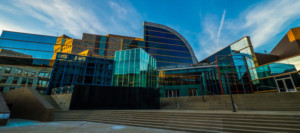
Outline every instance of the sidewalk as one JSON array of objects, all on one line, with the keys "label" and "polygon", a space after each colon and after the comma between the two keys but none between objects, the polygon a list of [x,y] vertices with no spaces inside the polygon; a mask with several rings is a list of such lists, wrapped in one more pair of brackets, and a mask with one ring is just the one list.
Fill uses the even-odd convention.
[{"label": "sidewalk", "polygon": [[28,133],[26,132],[35,133],[95,133],[99,132],[104,133],[169,133],[173,132],[178,133],[182,133],[184,132],[179,132],[167,130],[150,128],[137,127],[129,126],[118,125],[108,124],[90,122],[80,121],[68,121],[42,122],[29,120],[21,119],[10,119],[7,125],[5,126],[1,126],[0,128],[0,132],[3,133]]}]

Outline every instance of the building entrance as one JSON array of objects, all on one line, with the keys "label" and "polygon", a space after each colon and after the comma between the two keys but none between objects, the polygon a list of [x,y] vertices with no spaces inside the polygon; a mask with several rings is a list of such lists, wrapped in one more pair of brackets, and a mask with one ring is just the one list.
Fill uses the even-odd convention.
[{"label": "building entrance", "polygon": [[275,78],[275,79],[277,86],[279,92],[296,92],[296,89],[293,81],[290,75],[286,75],[288,76],[280,77]]}]

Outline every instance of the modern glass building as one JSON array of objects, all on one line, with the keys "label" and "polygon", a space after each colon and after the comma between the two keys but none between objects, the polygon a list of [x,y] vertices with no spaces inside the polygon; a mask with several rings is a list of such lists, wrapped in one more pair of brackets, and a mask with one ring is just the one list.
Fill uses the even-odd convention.
[{"label": "modern glass building", "polygon": [[253,84],[251,80],[257,78],[257,74],[255,69],[250,69],[258,66],[256,57],[249,37],[247,36],[243,38],[226,47],[210,56],[199,62],[201,64],[216,65],[217,67],[211,71],[206,73],[207,83],[207,91],[212,94],[229,94],[230,91],[236,94],[253,93]]},{"label": "modern glass building", "polygon": [[257,77],[251,80],[254,83],[256,83],[255,90],[257,92],[268,92],[272,91],[283,92],[295,92],[300,90],[300,27],[290,29],[287,33],[271,51],[269,54],[264,54],[256,53],[259,64],[256,68],[249,68],[253,71],[257,71]]},{"label": "modern glass building", "polygon": [[107,86],[111,86],[112,84],[113,72],[113,67],[114,61],[109,59],[101,58],[97,58],[93,57],[76,55],[70,54],[61,53],[57,53],[56,59],[53,67],[53,71],[52,71],[49,85],[47,90],[47,94],[50,94],[53,88],[68,86],[73,85],[92,85]]},{"label": "modern glass building", "polygon": [[159,75],[159,85],[161,97],[171,97],[190,96],[199,96],[208,94],[206,87],[206,77],[205,73],[210,71],[216,68],[216,66],[197,66],[193,67],[177,68],[166,69],[162,69],[158,71]]},{"label": "modern glass building", "polygon": [[157,66],[159,67],[174,66],[182,65],[180,66],[189,66],[193,64],[197,63],[197,60],[191,46],[184,37],[174,30],[166,26],[159,24],[148,22],[144,22],[144,34],[145,46],[145,50],[157,60]]},{"label": "modern glass building", "polygon": [[87,47],[92,48],[90,54],[90,55],[95,56],[106,57],[104,58],[114,59],[115,53],[117,51],[135,48],[142,47],[145,45],[144,40],[141,38],[137,38],[124,36],[109,34],[105,35],[100,35],[90,34],[84,33],[82,39],[84,47]]},{"label": "modern glass building", "polygon": [[[57,39],[57,37],[51,36],[41,35],[26,33],[15,32],[7,31],[3,31],[1,35],[0,44],[1,49],[12,50],[12,51],[28,55],[32,56],[30,58],[42,59],[46,59],[50,60],[52,56],[54,51],[53,47],[55,46]],[[36,65],[39,65],[38,62],[35,62]],[[19,59],[22,56],[18,56]]]},{"label": "modern glass building", "polygon": [[257,83],[256,91],[259,92],[267,92],[271,91],[286,92],[295,92],[300,89],[300,55],[296,56],[285,59],[270,63],[268,63],[252,69],[256,69],[258,76],[255,80],[254,78],[253,81]]},{"label": "modern glass building", "polygon": [[154,23],[144,22],[144,38],[139,38],[124,36],[110,34],[104,35],[100,35],[90,34],[84,33],[81,41],[80,45],[73,45],[73,47],[80,47],[89,51],[89,56],[96,56],[108,58],[113,59],[116,51],[129,49],[136,48],[141,48],[143,49],[157,60],[157,67],[161,67],[164,68],[174,66],[190,66],[198,62],[193,51],[190,45],[184,37],[174,30],[166,26]]},{"label": "modern glass building", "polygon": [[136,49],[131,49],[119,51],[117,51],[115,57],[114,78],[114,86],[135,87],[139,87],[156,88],[158,79],[157,80],[156,65],[156,60],[150,55],[147,52],[140,48],[134,48]]},{"label": "modern glass building", "polygon": [[49,83],[50,75],[52,69],[51,68],[39,67],[27,67],[21,66],[5,65],[1,65],[0,68],[0,92],[4,92],[24,87],[28,87],[32,88],[36,90],[41,94],[45,94],[48,83]]},{"label": "modern glass building", "polygon": [[0,91],[7,91],[19,88],[26,87],[32,88],[36,90],[41,94],[45,94],[50,77],[52,69],[49,65],[51,61],[51,57],[53,52],[53,46],[57,38],[52,36],[38,35],[34,34],[22,33],[7,31],[3,31],[1,35],[0,42],[0,87]]},{"label": "modern glass building", "polygon": [[81,39],[75,39],[65,35],[58,37],[7,31],[2,32],[0,40],[0,91],[6,91],[17,88],[24,87],[29,87],[37,90],[43,95],[48,88],[48,94],[51,93],[51,89],[78,84],[83,85],[114,86],[161,88],[161,97],[190,96],[207,94],[218,95],[233,93],[239,94],[265,92],[272,91],[287,92],[300,91],[299,68],[300,44],[300,27],[291,29],[274,48],[269,54],[254,53],[250,38],[246,36],[215,53],[199,62],[197,60],[191,46],[184,37],[174,30],[169,27],[159,24],[148,22],[144,22],[144,33],[143,38],[139,38],[109,34],[105,35],[97,35],[84,33]]}]

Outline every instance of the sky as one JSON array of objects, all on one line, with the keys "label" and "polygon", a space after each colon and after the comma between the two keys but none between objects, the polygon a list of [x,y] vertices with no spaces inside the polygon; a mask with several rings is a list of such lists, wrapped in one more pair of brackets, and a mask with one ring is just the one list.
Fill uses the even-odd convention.
[{"label": "sky", "polygon": [[47,35],[58,36],[65,34],[74,38],[81,39],[83,33],[88,33],[104,35],[109,34],[115,34],[143,38],[143,21],[158,23],[170,27],[180,33],[191,45],[198,59],[201,60],[245,36],[250,36],[255,51],[262,53],[265,51],[270,52],[273,48],[288,31],[291,28],[300,27],[300,0],[0,0],[0,33],[5,30]]}]

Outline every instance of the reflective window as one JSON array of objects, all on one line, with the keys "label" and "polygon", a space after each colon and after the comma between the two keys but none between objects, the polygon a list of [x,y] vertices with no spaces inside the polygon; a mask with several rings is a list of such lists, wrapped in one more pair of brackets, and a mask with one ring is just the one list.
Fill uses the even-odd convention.
[{"label": "reflective window", "polygon": [[[158,67],[170,66],[174,66],[184,64],[193,64],[193,62],[191,54],[184,42],[176,35],[164,29],[148,26],[144,26],[145,30],[144,31],[144,38],[146,46],[146,49],[145,49],[148,53],[156,58]],[[184,57],[182,58],[177,58],[179,57]],[[163,55],[164,56],[159,56],[159,55]]]},{"label": "reflective window", "polygon": [[2,76],[0,82],[1,83],[6,83],[6,82],[8,78],[8,76]]},{"label": "reflective window", "polygon": [[[75,84],[88,85],[99,85],[110,86],[112,83],[112,79],[111,81],[113,68],[111,67],[114,63],[113,60],[103,58],[99,58],[86,56],[82,56],[70,54],[58,53],[56,59],[54,66],[53,65],[54,70],[52,71],[51,78],[52,79],[49,83],[47,94],[48,92],[48,94],[52,92],[53,88],[68,86]],[[40,82],[41,85],[45,85],[46,83],[47,82],[41,81]],[[46,73],[45,76],[49,76],[49,73]]]},{"label": "reflective window", "polygon": [[21,75],[22,74],[22,70],[21,69],[17,69],[16,74]]},{"label": "reflective window", "polygon": [[19,77],[14,77],[12,84],[17,84],[19,79]]},{"label": "reflective window", "polygon": [[134,49],[119,51],[116,52],[114,70],[115,68],[114,75],[114,85],[117,86],[141,87],[156,88],[157,84],[156,69],[156,60],[151,56],[143,50],[140,48],[136,48],[138,49]]},{"label": "reflective window", "polygon": [[11,71],[11,67],[6,67],[5,69],[5,73],[10,73]]}]

